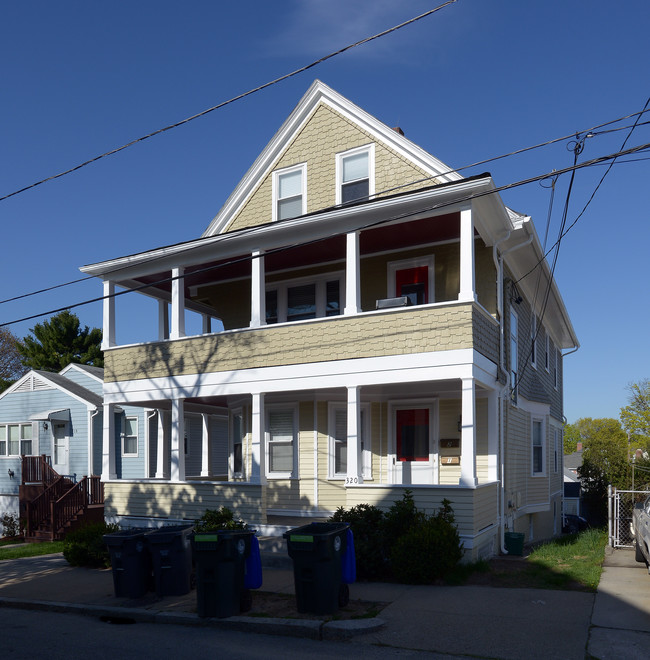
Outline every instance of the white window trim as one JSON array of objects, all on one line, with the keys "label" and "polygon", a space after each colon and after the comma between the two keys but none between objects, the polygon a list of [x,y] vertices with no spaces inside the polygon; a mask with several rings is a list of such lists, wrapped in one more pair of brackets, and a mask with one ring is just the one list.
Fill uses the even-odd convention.
[{"label": "white window trim", "polygon": [[[140,421],[137,415],[125,415],[123,429],[121,433],[121,456],[131,458],[135,457],[136,459],[139,455],[139,441]],[[135,420],[136,424],[135,444],[136,448],[135,453],[127,453],[125,450],[125,441],[127,437],[134,437],[132,436],[127,436],[125,432],[126,426],[126,421],[127,419]]]},{"label": "white window trim", "polygon": [[428,287],[429,299],[427,304],[435,302],[435,259],[433,254],[429,256],[421,257],[389,262],[387,265],[388,270],[387,275],[387,297],[390,298],[396,297],[396,275],[398,271],[425,266],[428,268]]},{"label": "white window trim", "polygon": [[559,470],[560,460],[560,454],[561,444],[560,440],[561,436],[561,430],[554,426],[551,426],[553,437],[554,463],[554,468],[553,473],[557,474]]},{"label": "white window trim", "polygon": [[[511,397],[511,402],[516,405],[518,401],[519,375],[520,377],[519,366],[519,317],[516,311],[511,308],[510,310],[509,339],[509,347],[510,367],[509,371],[510,375]],[[514,341],[517,351],[516,364],[513,365],[512,347]],[[512,321],[513,315],[516,320],[517,333],[513,337],[513,325]],[[514,380],[515,387],[511,388]],[[514,379],[513,378],[513,373],[515,374]]]},{"label": "white window trim", "polygon": [[[268,479],[298,479],[298,404],[273,404],[266,407],[265,416],[265,472]],[[291,411],[293,416],[293,437],[292,441],[293,457],[293,468],[291,472],[272,472],[270,466],[270,413],[275,410]]]},{"label": "white window trim", "polygon": [[553,379],[554,389],[557,391],[559,387],[559,376],[558,359],[558,355],[559,351],[557,347],[558,346],[554,346],[554,362]]},{"label": "white window trim", "polygon": [[[336,412],[342,410],[347,412],[347,404],[342,402],[330,402],[328,405],[328,479],[344,481],[347,477],[347,473],[339,473],[335,472],[335,418]],[[364,449],[361,456],[362,468],[362,475],[364,479],[372,479],[372,456],[370,445],[372,436],[370,432],[370,404],[360,404],[360,410],[364,416],[363,435],[362,440],[364,444]]]},{"label": "white window trim", "polygon": [[298,165],[287,167],[273,172],[272,181],[272,221],[275,222],[278,220],[278,209],[279,179],[281,175],[288,174],[297,171],[301,171],[301,197],[302,205],[300,215],[305,215],[307,206],[307,187],[306,183],[307,173],[307,164],[303,163]]},{"label": "white window trim", "polygon": [[342,193],[343,161],[346,157],[365,152],[368,152],[368,162],[369,198],[373,197],[375,193],[375,143],[352,149],[347,151],[336,154],[336,204],[342,204]]},{"label": "white window trim", "polygon": [[545,369],[547,373],[550,373],[550,338],[548,332],[545,332]]},{"label": "white window trim", "polygon": [[183,440],[184,450],[184,456],[187,457],[191,455],[191,438],[190,427],[191,420],[189,416],[184,416],[184,436]]},{"label": "white window trim", "polygon": [[335,271],[328,273],[320,274],[316,276],[283,280],[266,284],[265,292],[277,290],[277,324],[287,322],[288,300],[288,289],[293,287],[314,283],[316,287],[316,318],[326,318],[327,291],[326,286],[327,282],[331,281],[338,280],[339,284],[339,306],[340,312],[339,316],[343,314],[343,310],[345,306],[345,271]]},{"label": "white window trim", "polygon": [[[545,418],[537,416],[532,416],[531,420],[530,431],[531,455],[531,476],[535,478],[540,477],[547,477],[547,443]],[[540,422],[541,427],[542,472],[534,472],[534,426],[535,422]]]},{"label": "white window trim", "polygon": [[[229,479],[243,479],[245,474],[246,467],[245,452],[245,440],[246,434],[244,426],[245,424],[245,420],[242,408],[237,408],[232,410],[229,422],[229,448],[228,461]],[[240,432],[241,436],[240,440],[242,449],[242,472],[235,472],[234,467],[234,450],[235,440],[234,433],[235,429],[234,420],[238,415],[241,419],[240,426]]]},{"label": "white window trim", "polygon": [[23,454],[20,453],[22,438],[19,438],[19,454],[9,454],[9,439],[8,426],[31,426],[32,436],[31,438],[32,448],[31,454],[26,454],[24,455],[37,456],[39,448],[38,441],[39,437],[38,436],[39,432],[38,423],[33,421],[29,422],[21,421],[23,422],[1,422],[0,426],[7,428],[5,434],[6,450],[6,454],[0,454],[0,459],[13,459],[20,458]]},{"label": "white window trim", "polygon": [[533,312],[531,319],[531,367],[537,370],[537,316]]}]

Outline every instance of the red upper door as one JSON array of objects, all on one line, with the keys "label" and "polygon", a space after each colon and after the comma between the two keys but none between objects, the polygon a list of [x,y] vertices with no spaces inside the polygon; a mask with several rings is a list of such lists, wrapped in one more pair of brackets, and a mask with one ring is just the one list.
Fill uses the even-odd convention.
[{"label": "red upper door", "polygon": [[396,297],[405,296],[409,298],[412,305],[417,305],[429,303],[429,289],[428,285],[429,279],[428,266],[419,266],[395,271]]}]

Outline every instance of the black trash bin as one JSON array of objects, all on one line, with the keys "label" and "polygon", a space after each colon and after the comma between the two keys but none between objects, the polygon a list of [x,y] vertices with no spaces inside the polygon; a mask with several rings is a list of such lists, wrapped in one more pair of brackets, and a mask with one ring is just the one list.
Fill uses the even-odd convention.
[{"label": "black trash bin", "polygon": [[213,532],[195,533],[193,539],[193,546],[196,568],[197,608],[199,617],[217,617],[222,618],[236,615],[245,610],[248,592],[245,588],[245,565],[251,553],[251,541],[255,531],[249,530],[218,530]]},{"label": "black trash bin", "polygon": [[293,561],[296,598],[298,613],[332,614],[349,601],[349,588],[342,580],[342,560],[346,552],[349,523],[312,523],[288,531],[283,535],[287,542],[288,552]]},{"label": "black trash bin", "polygon": [[151,558],[145,539],[147,530],[131,529],[104,535],[103,539],[107,546],[109,551],[112,569],[115,597],[141,598],[152,586],[152,567]]},{"label": "black trash bin", "polygon": [[193,524],[163,527],[149,533],[145,536],[152,558],[155,589],[158,596],[175,596],[187,594],[191,590],[192,568],[192,557],[191,538],[193,531]]}]

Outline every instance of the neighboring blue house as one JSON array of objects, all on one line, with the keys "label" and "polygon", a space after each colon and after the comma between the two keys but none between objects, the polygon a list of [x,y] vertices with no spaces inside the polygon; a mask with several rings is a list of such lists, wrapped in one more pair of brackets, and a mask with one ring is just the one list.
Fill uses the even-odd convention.
[{"label": "neighboring blue house", "polygon": [[[86,365],[70,364],[58,373],[36,370],[31,370],[0,395],[0,517],[5,513],[18,514],[25,521],[29,502],[32,510],[32,536],[37,525],[46,536],[61,536],[62,529],[52,529],[50,502],[74,497],[85,506],[92,504],[103,505],[99,476],[102,470],[103,391],[103,369]],[[115,410],[115,439],[116,471],[125,478],[142,471],[145,460],[145,442],[147,411],[138,407],[124,407]],[[41,512],[39,521],[35,517],[38,506]],[[57,520],[55,527],[70,522]]]}]

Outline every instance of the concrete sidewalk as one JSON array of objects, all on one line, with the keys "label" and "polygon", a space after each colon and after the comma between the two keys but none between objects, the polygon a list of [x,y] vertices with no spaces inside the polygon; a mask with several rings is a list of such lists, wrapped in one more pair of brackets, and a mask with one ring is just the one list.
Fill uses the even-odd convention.
[{"label": "concrete sidewalk", "polygon": [[[355,644],[380,644],[396,648],[413,649],[464,656],[512,659],[531,658],[583,660],[587,651],[596,658],[646,658],[650,656],[650,578],[644,566],[634,562],[634,552],[620,550],[608,553],[598,594],[530,589],[505,589],[470,586],[461,587],[417,586],[377,583],[357,583],[350,586],[350,599],[389,603],[376,619],[325,622],[320,620],[274,619],[241,616],[224,619],[201,619],[196,614],[196,591],[185,596],[157,598],[154,593],[136,601],[113,596],[112,572],[70,567],[61,555],[0,562],[0,606],[38,608],[144,621],[207,625],[274,634],[296,635],[320,639],[348,639]],[[282,568],[264,568],[262,591],[292,594],[294,590],[292,571]]]}]

